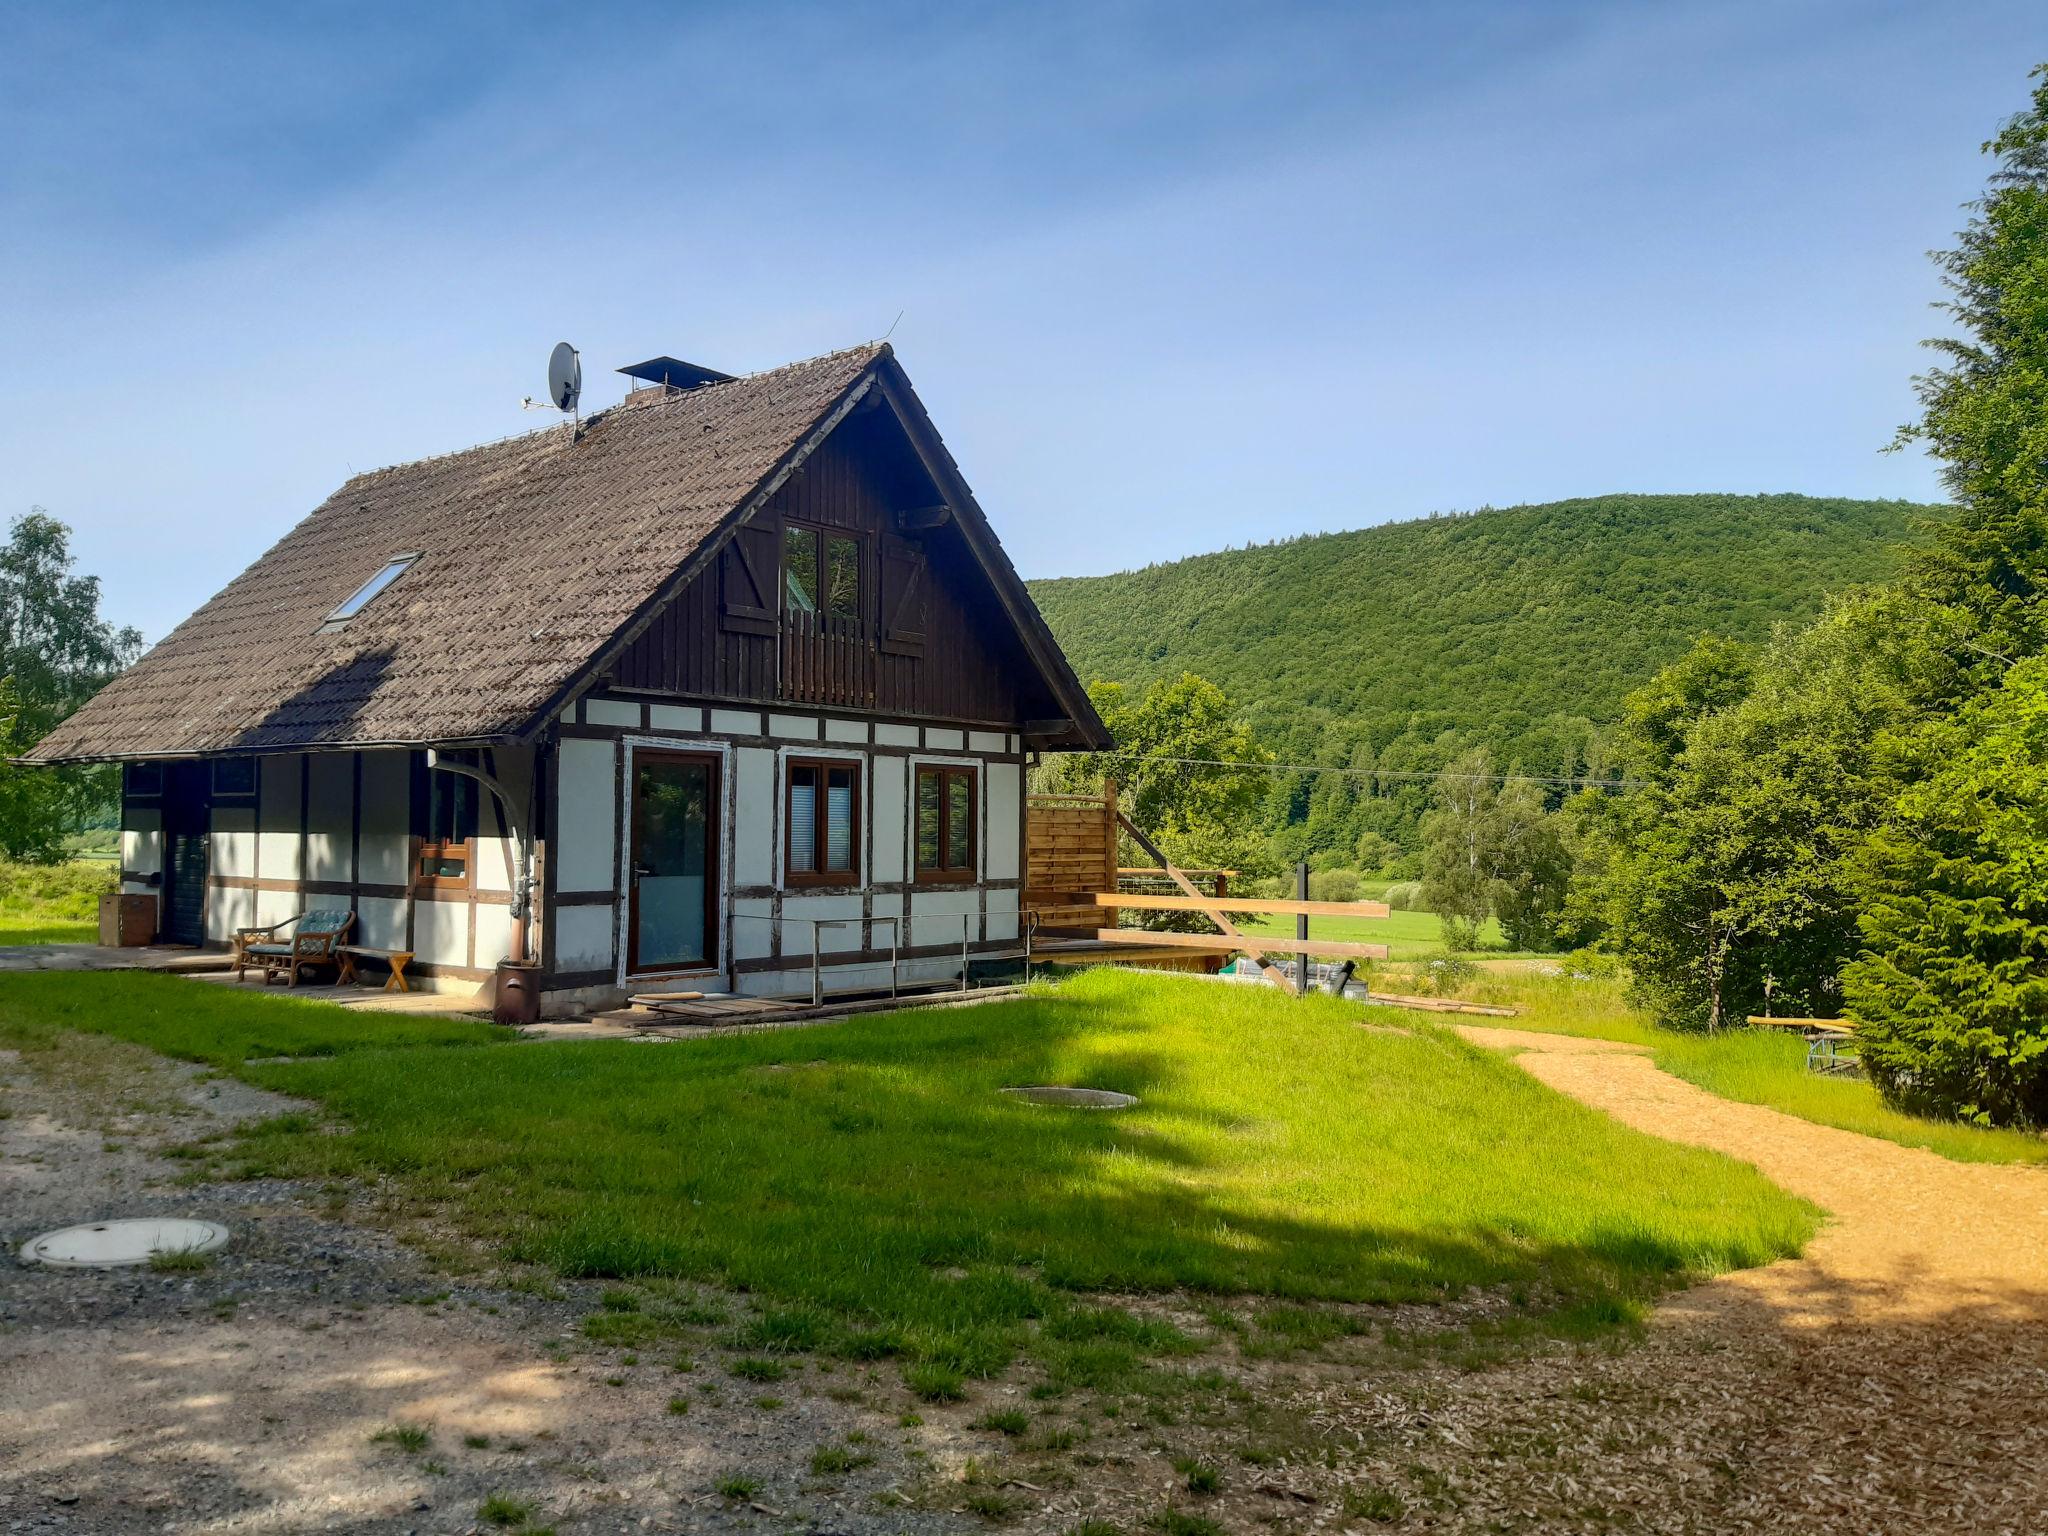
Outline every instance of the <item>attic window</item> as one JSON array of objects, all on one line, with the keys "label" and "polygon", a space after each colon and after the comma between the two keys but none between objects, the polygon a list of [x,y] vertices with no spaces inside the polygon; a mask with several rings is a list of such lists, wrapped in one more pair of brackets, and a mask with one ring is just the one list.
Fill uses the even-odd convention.
[{"label": "attic window", "polygon": [[394,557],[327,616],[322,626],[323,630],[335,628],[345,624],[398,579],[420,556],[417,551]]}]

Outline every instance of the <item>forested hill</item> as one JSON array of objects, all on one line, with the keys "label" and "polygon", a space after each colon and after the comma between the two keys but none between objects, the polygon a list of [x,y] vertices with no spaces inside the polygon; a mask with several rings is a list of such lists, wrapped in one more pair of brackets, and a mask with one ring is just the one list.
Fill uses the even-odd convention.
[{"label": "forested hill", "polygon": [[1607,496],[1446,516],[1211,554],[1113,575],[1032,582],[1031,589],[1082,678],[1141,684],[1188,669],[1221,685],[1275,746],[1326,764],[1437,767],[1457,741],[1490,744],[1500,762],[1543,773],[1598,764],[1597,726],[1614,720],[1621,698],[1703,632],[1759,640],[1775,622],[1812,616],[1826,594],[1886,576],[1912,519],[1940,511],[1906,502],[1706,494]]}]

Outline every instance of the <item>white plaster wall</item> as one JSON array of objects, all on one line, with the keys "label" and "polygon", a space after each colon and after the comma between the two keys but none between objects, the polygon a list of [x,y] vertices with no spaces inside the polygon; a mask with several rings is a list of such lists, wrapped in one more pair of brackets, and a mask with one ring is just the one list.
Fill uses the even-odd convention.
[{"label": "white plaster wall", "polygon": [[[254,893],[255,924],[270,925],[286,921],[312,908],[327,905],[329,898],[303,897],[293,892],[261,890]],[[346,907],[346,897],[331,898],[336,906]]]},{"label": "white plaster wall", "polygon": [[735,773],[734,811],[732,822],[734,884],[744,886],[769,884],[775,879],[774,856],[779,801],[775,753],[767,749],[741,748],[734,753]]},{"label": "white plaster wall", "polygon": [[983,863],[982,877],[987,880],[1016,879],[1020,874],[1020,814],[1021,772],[1018,765],[1005,763],[985,764]]},{"label": "white plaster wall", "polygon": [[897,882],[906,878],[908,787],[905,759],[891,756],[877,756],[870,761],[872,789],[869,798],[871,880],[877,883]]},{"label": "white plaster wall", "polygon": [[866,744],[869,739],[869,728],[867,722],[846,720],[828,719],[824,722],[825,739],[830,742]]},{"label": "white plaster wall", "polygon": [[772,917],[773,901],[765,898],[743,898],[732,902],[732,910],[735,920],[732,925],[734,959],[748,959],[765,957],[772,952],[772,924],[764,919]]},{"label": "white plaster wall", "polygon": [[209,943],[228,943],[236,928],[255,925],[255,891],[243,888],[224,888],[215,886],[209,889],[206,910],[206,936]]},{"label": "white plaster wall", "polygon": [[300,835],[302,827],[302,757],[295,755],[280,755],[257,758],[260,781],[258,840],[258,869],[264,879],[300,880],[303,876]]},{"label": "white plaster wall", "polygon": [[556,862],[555,883],[558,890],[584,891],[616,889],[617,877],[614,830],[618,816],[615,749],[611,741],[567,738],[559,743],[558,806],[558,847],[552,851]]},{"label": "white plaster wall", "polygon": [[920,734],[917,727],[879,722],[874,726],[874,739],[877,744],[914,748],[920,745]]},{"label": "white plaster wall", "polygon": [[955,729],[928,727],[924,731],[926,748],[937,750],[960,750],[965,746],[964,732]]},{"label": "white plaster wall", "polygon": [[[984,935],[987,940],[1007,942],[1017,940],[1021,932],[1020,917],[1015,904],[1016,891],[989,891],[988,909],[984,918]],[[998,897],[1009,897],[1009,911],[997,911],[995,902]]]},{"label": "white plaster wall", "polygon": [[649,728],[656,731],[675,733],[695,733],[703,730],[703,710],[696,708],[652,703],[649,707]]},{"label": "white plaster wall", "polygon": [[757,712],[713,708],[710,712],[710,729],[712,733],[723,735],[758,736],[762,734],[762,715]]},{"label": "white plaster wall", "polygon": [[374,885],[405,885],[410,883],[410,777],[408,753],[400,751],[377,751],[363,753],[360,866],[359,882]]},{"label": "white plaster wall", "polygon": [[911,896],[910,947],[943,944],[958,944],[962,937],[961,914],[970,914],[966,932],[970,941],[980,939],[979,923],[980,891],[970,887],[962,890],[914,891]]},{"label": "white plaster wall", "polygon": [[417,900],[414,904],[413,924],[414,950],[418,960],[439,964],[468,965],[468,902]]},{"label": "white plaster wall", "polygon": [[248,877],[255,875],[255,845],[254,812],[246,808],[216,808],[211,811],[209,842],[209,873],[217,876]]},{"label": "white plaster wall", "polygon": [[510,955],[512,939],[512,922],[509,904],[478,903],[475,908],[474,964],[489,969]]},{"label": "white plaster wall", "polygon": [[596,726],[636,728],[640,725],[640,708],[638,704],[615,700],[589,699],[584,702],[584,716],[587,723]]},{"label": "white plaster wall", "polygon": [[406,949],[406,901],[401,898],[364,896],[356,903],[357,920],[354,932],[355,941],[372,948]]},{"label": "white plaster wall", "polygon": [[995,754],[1004,752],[1006,748],[1006,738],[1003,734],[978,731],[971,731],[968,735],[968,747],[976,753]]},{"label": "white plaster wall", "polygon": [[[861,918],[863,903],[859,893],[827,896],[784,896],[783,911],[785,918],[802,918],[799,922],[784,921],[783,929],[783,950],[785,954],[811,954],[813,931],[810,922]],[[857,923],[850,927],[825,930],[818,935],[820,953],[825,954],[857,951],[861,946],[861,930]]]},{"label": "white plaster wall", "polygon": [[615,908],[611,905],[572,905],[557,908],[555,914],[555,938],[556,968],[561,971],[611,970],[614,964],[614,932]]},{"label": "white plaster wall", "polygon": [[[121,866],[123,870],[142,875],[161,872],[163,864],[163,841],[160,810],[136,808],[126,812],[127,825],[121,834]],[[130,882],[130,888],[140,890],[151,889],[146,885]]]},{"label": "white plaster wall", "polygon": [[315,753],[309,759],[308,829],[305,878],[313,881],[348,882],[352,877],[353,792],[353,755],[345,753]]}]

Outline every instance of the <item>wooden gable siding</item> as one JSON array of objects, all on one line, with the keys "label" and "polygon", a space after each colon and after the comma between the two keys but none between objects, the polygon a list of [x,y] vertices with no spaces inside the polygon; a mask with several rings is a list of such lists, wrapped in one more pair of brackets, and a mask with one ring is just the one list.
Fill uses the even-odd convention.
[{"label": "wooden gable siding", "polygon": [[[935,493],[916,485],[891,452],[894,423],[875,413],[849,421],[820,446],[710,568],[664,609],[617,661],[612,685],[624,689],[682,696],[843,707],[897,716],[1014,724],[1059,712],[1033,665],[1019,646],[982,571],[951,524],[909,537],[894,530],[893,513],[909,505],[929,503]],[[866,535],[859,639],[850,642],[827,635],[794,635],[780,613],[780,560],[786,519]]]}]

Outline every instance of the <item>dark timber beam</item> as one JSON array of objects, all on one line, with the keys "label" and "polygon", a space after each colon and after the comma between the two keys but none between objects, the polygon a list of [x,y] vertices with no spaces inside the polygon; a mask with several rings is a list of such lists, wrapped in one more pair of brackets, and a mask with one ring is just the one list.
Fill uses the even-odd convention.
[{"label": "dark timber beam", "polygon": [[900,532],[908,533],[934,530],[944,525],[951,519],[952,509],[947,505],[939,505],[900,510],[894,514],[896,525]]},{"label": "dark timber beam", "polygon": [[1057,739],[1069,734],[1075,729],[1075,722],[1069,718],[1025,720],[1022,724],[1022,734],[1033,737]]}]

